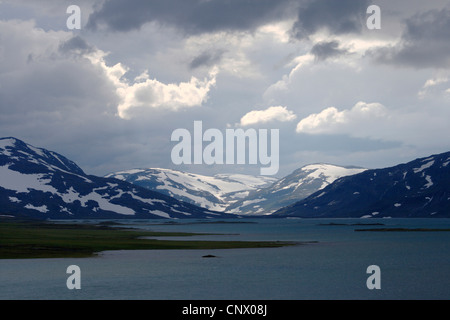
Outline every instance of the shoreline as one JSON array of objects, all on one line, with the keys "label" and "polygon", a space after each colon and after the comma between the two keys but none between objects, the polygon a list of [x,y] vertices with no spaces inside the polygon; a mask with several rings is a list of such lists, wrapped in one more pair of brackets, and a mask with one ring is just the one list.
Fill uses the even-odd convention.
[{"label": "shoreline", "polygon": [[94,225],[78,223],[63,224],[38,221],[10,221],[0,223],[0,259],[25,259],[48,258],[71,258],[92,257],[103,251],[114,250],[148,250],[163,249],[167,250],[178,249],[192,250],[197,249],[226,249],[249,248],[272,248],[304,244],[300,242],[272,241],[218,241],[196,240],[170,240],[152,239],[152,237],[186,237],[202,235],[212,235],[206,233],[162,232],[143,231],[131,228],[115,228],[108,225]]}]

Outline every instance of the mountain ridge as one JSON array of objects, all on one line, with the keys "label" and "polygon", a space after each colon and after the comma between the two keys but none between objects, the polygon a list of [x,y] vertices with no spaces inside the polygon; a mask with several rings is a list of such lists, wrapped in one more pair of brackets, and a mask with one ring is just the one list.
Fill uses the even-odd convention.
[{"label": "mountain ridge", "polygon": [[343,166],[325,163],[313,163],[301,167],[295,170],[290,174],[280,179],[271,186],[257,190],[244,199],[239,200],[228,207],[229,212],[236,213],[249,213],[256,214],[264,212],[270,214],[281,208],[308,196],[316,191],[320,190],[340,177],[355,174],[368,169],[352,166]]},{"label": "mountain ridge", "polygon": [[391,167],[369,170],[350,176],[342,177],[323,189],[291,205],[276,211],[274,215],[280,217],[292,216],[307,218],[332,218],[409,217],[450,217],[450,152],[442,153],[416,159],[409,162],[396,165]]},{"label": "mountain ridge", "polygon": [[[320,163],[310,164],[294,170],[291,174],[279,179],[238,174],[218,174],[213,177],[160,168],[123,170],[121,179],[114,177],[117,173],[101,177],[86,174],[76,163],[56,152],[33,146],[13,137],[0,138],[0,205],[3,210],[2,215],[47,219],[110,218],[163,218],[170,219],[193,218],[231,218],[256,215],[261,216],[315,218],[426,217],[450,217],[450,152],[436,154],[386,168],[374,169]],[[201,204],[210,201],[210,208],[206,205],[202,207],[174,197],[184,193],[186,200],[192,200],[192,190],[197,191],[194,195]],[[155,190],[126,181],[125,174],[142,183],[152,183]],[[149,176],[138,175],[143,173]]]},{"label": "mountain ridge", "polygon": [[223,173],[212,176],[190,173],[172,169],[158,168],[146,168],[144,169],[133,169],[120,171],[108,174],[104,177],[112,177],[122,180],[175,197],[181,200],[209,209],[219,211],[225,211],[229,203],[247,195],[250,191],[277,181],[277,179],[273,177],[238,174],[227,174]]},{"label": "mountain ridge", "polygon": [[55,152],[33,146],[13,137],[0,138],[0,205],[4,214],[19,217],[28,217],[44,219],[68,219],[91,218],[95,219],[114,218],[198,218],[227,217],[225,213],[219,213],[177,200],[164,194],[143,188],[121,180],[88,175],[72,161]]},{"label": "mountain ridge", "polygon": [[281,179],[268,177],[237,174],[218,174],[211,176],[189,173],[171,169],[155,168],[122,170],[105,176],[114,177],[152,190],[159,191],[187,202],[213,210],[241,215],[267,215],[286,205],[293,203],[299,199],[307,196],[327,185],[339,177],[360,172],[367,169],[354,166],[341,166],[321,163],[305,165]]}]

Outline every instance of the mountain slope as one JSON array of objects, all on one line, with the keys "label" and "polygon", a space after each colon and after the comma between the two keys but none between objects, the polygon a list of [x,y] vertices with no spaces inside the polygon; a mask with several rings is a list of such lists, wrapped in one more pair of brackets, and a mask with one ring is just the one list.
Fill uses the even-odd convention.
[{"label": "mountain slope", "polygon": [[354,167],[345,167],[328,164],[312,164],[300,168],[268,187],[257,190],[253,192],[246,198],[239,200],[232,204],[227,209],[228,212],[243,214],[269,214],[281,208],[306,197],[330,184],[335,180],[341,177],[358,173],[366,169]]},{"label": "mountain slope", "polygon": [[1,213],[14,216],[59,219],[70,218],[74,219],[81,218],[200,218],[226,216],[190,204],[179,201],[171,197],[117,179],[100,177],[85,174],[76,164],[58,153],[35,147],[15,138],[1,138],[0,143],[0,201]]},{"label": "mountain slope", "polygon": [[135,169],[117,172],[109,174],[105,177],[120,179],[151,190],[157,191],[187,202],[209,209],[219,211],[224,211],[230,203],[248,195],[249,191],[266,186],[276,181],[276,178],[261,176],[255,176],[239,174],[219,174],[212,176],[208,176],[178,171],[169,169],[153,168],[147,169]]},{"label": "mountain slope", "polygon": [[450,217],[450,152],[440,154],[415,160],[408,163],[382,169],[368,170],[358,174],[341,178],[323,189],[296,203],[275,212],[274,216],[321,217]]}]

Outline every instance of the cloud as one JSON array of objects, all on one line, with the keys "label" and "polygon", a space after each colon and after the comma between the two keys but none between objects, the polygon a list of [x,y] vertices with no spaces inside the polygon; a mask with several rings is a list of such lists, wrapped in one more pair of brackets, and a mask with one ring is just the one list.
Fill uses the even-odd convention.
[{"label": "cloud", "polygon": [[22,21],[16,20],[6,21],[0,20],[0,102],[0,136],[14,136],[35,145],[49,148],[65,155],[82,165],[105,162],[105,156],[117,152],[122,147],[113,145],[123,133],[119,124],[120,119],[114,116],[119,100],[115,93],[115,86],[106,79],[102,71],[97,68],[77,50],[91,48],[82,38],[74,38],[72,32],[58,31],[46,31],[37,27],[33,21]]},{"label": "cloud", "polygon": [[72,53],[85,54],[90,53],[94,51],[94,47],[88,44],[83,38],[78,35],[72,37],[68,40],[63,42],[59,45],[59,51],[62,53]]},{"label": "cloud", "polygon": [[226,52],[223,50],[216,50],[213,52],[204,52],[197,56],[191,61],[189,65],[190,69],[194,69],[205,66],[210,67],[216,64],[221,61],[223,54]]},{"label": "cloud", "polygon": [[147,78],[144,82],[137,82],[131,85],[122,82],[118,89],[118,95],[122,98],[122,102],[118,107],[118,115],[122,118],[130,118],[129,113],[130,109],[139,107],[150,108],[166,108],[172,110],[177,110],[181,108],[187,108],[201,105],[207,101],[210,88],[215,85],[217,72],[215,68],[206,79],[200,80],[192,76],[189,82],[185,82],[165,84],[155,79],[151,79]]},{"label": "cloud", "polygon": [[341,111],[334,107],[327,108],[316,114],[312,114],[301,120],[297,125],[296,131],[298,133],[321,134],[344,133],[357,136],[362,134],[361,129],[368,133],[368,127],[373,127],[373,125],[380,123],[376,120],[386,120],[388,116],[387,109],[382,105],[378,103],[371,103],[359,102],[352,107],[354,108]]},{"label": "cloud", "polygon": [[277,20],[286,13],[287,7],[293,0],[281,0],[277,1],[267,0],[248,0],[244,1],[238,0],[223,1],[183,0],[150,1],[144,0],[110,0],[104,2],[102,6],[88,17],[87,29],[95,30],[103,25],[109,30],[123,32],[140,29],[145,23],[156,22],[161,25],[175,27],[189,35],[222,31],[246,31],[254,29],[269,22]]},{"label": "cloud", "polygon": [[295,131],[300,134],[304,134],[316,136],[325,135],[344,135],[353,138],[375,139],[384,142],[393,142],[400,143],[405,146],[412,146],[422,148],[433,148],[437,146],[445,147],[442,140],[444,136],[448,135],[448,117],[450,112],[447,107],[431,106],[424,108],[415,109],[406,107],[397,109],[390,109],[379,103],[374,103],[358,102],[352,108],[341,110],[341,111],[334,107],[327,108],[318,113],[312,114],[300,120]]},{"label": "cloud", "polygon": [[329,58],[338,56],[350,53],[347,49],[340,49],[339,46],[340,45],[338,41],[334,40],[331,41],[322,41],[318,43],[317,43],[312,47],[310,52],[315,56],[316,60],[321,61],[323,61]]},{"label": "cloud", "polygon": [[116,88],[116,93],[121,101],[117,108],[117,112],[118,116],[124,119],[130,119],[132,116],[132,109],[137,108],[162,108],[170,110],[177,110],[181,108],[187,108],[202,105],[208,98],[208,94],[210,90],[216,83],[217,68],[213,68],[210,72],[208,78],[201,80],[192,76],[189,82],[172,83],[166,84],[161,82],[156,79],[149,79],[148,70],[136,77],[131,84],[122,77],[128,72],[128,68],[119,63],[112,66],[108,66],[105,61],[106,53],[100,50],[94,52],[86,55],[94,66],[96,66],[103,71],[107,78]]},{"label": "cloud", "polygon": [[424,84],[421,89],[418,93],[419,98],[423,98],[428,94],[431,92],[443,92],[441,91],[447,92],[446,88],[448,87],[448,83],[450,80],[448,76],[449,75],[439,75],[436,77],[434,77],[427,80]]},{"label": "cloud", "polygon": [[0,21],[0,36],[2,40],[0,44],[0,111],[4,114],[43,112],[62,112],[67,109],[83,109],[88,108],[99,103],[104,108],[117,99],[110,90],[114,88],[109,83],[105,82],[103,77],[92,65],[89,60],[78,54],[72,54],[76,51],[85,52],[92,50],[81,37],[75,37],[69,32],[57,31],[45,31],[35,26],[34,22],[14,20],[12,21]]},{"label": "cloud", "polygon": [[[82,36],[65,31],[47,31],[37,27],[33,21],[0,21],[0,136],[14,136],[35,145],[57,151],[75,161],[87,172],[94,174],[105,174],[111,171],[135,167],[153,166],[165,167],[170,165],[170,135],[173,128],[184,126],[194,116],[188,113],[176,115],[172,112],[176,108],[184,108],[206,101],[210,88],[214,85],[216,74],[213,70],[203,78],[194,78],[172,84],[152,79],[144,72],[129,83],[125,78],[128,67],[121,63],[112,64],[106,63],[107,54],[93,45]],[[117,115],[121,106],[122,116],[128,116],[131,120],[125,121]],[[146,108],[136,116],[137,107]],[[150,91],[154,97],[146,96]]]},{"label": "cloud", "polygon": [[[280,127],[280,156],[284,166],[294,169],[306,161],[321,161],[325,159],[361,165],[397,162],[404,159],[448,149],[450,85],[450,75],[445,63],[448,43],[448,10],[428,10],[449,4],[420,1],[394,3],[386,0],[379,1],[382,11],[382,30],[368,31],[365,26],[368,1],[254,0],[133,0],[78,1],[82,11],[82,30],[69,31],[66,27],[68,1],[45,0],[34,2],[21,0],[2,2],[0,17],[0,136],[16,136],[36,145],[46,147],[65,154],[91,173],[147,166],[170,167],[170,133],[176,128],[191,128],[193,120],[203,120],[208,127],[223,128],[228,124]],[[356,101],[377,102],[386,106],[379,115],[370,103],[363,103],[368,115],[354,107]],[[193,171],[214,173],[231,168],[194,166]],[[386,48],[387,55],[374,57],[364,53],[373,48]],[[406,156],[396,148],[416,149]],[[377,151],[393,147],[397,149],[389,154]],[[303,159],[303,151],[319,152]],[[288,106],[283,109],[269,111],[269,106]],[[297,135],[294,131],[299,122],[304,123]],[[405,58],[414,53],[416,60]],[[401,64],[415,68],[397,68]],[[89,30],[86,23],[88,18],[92,24]],[[258,102],[264,108],[253,108]],[[432,66],[441,70],[423,69]],[[418,12],[428,13],[414,16]]]},{"label": "cloud", "polygon": [[336,0],[245,0],[213,0],[172,0],[158,1],[136,0],[131,1],[121,0],[107,0],[90,14],[86,27],[90,30],[104,29],[115,32],[127,32],[140,29],[145,23],[155,23],[161,26],[175,28],[189,36],[207,33],[226,32],[251,32],[270,23],[296,19],[290,31],[292,37],[298,39],[307,39],[311,35],[323,29],[334,35],[358,33],[366,26],[367,7],[371,4],[369,0]]},{"label": "cloud", "polygon": [[284,122],[291,121],[296,119],[296,115],[285,107],[281,106],[273,106],[263,110],[257,110],[251,111],[246,114],[241,118],[240,123],[241,126],[246,126],[253,125],[261,123],[265,123],[273,121],[279,121]]},{"label": "cloud", "polygon": [[423,87],[424,89],[427,88],[432,87],[438,85],[442,83],[445,83],[449,81],[450,80],[446,77],[442,78],[436,78],[428,79],[425,83]]},{"label": "cloud", "polygon": [[330,33],[335,35],[353,33],[360,33],[366,22],[366,11],[369,4],[369,0],[354,1],[356,0],[342,0],[338,1],[332,0],[304,1],[298,12],[298,18],[292,29],[292,34],[294,38],[301,39],[308,39],[310,35],[325,29]]},{"label": "cloud", "polygon": [[366,53],[379,63],[408,66],[416,68],[450,68],[450,55],[447,53],[450,52],[450,9],[445,8],[440,10],[431,10],[412,16],[405,21],[405,29],[400,40],[397,44],[370,50]]}]

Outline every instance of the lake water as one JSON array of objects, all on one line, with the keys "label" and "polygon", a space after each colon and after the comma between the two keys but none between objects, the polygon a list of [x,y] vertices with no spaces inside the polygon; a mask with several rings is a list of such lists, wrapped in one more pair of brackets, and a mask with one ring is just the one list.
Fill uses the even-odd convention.
[{"label": "lake water", "polygon": [[[126,223],[136,227],[158,231],[177,231],[227,234],[223,235],[189,237],[182,239],[224,240],[253,240],[318,241],[310,244],[278,248],[207,250],[169,250],[109,251],[92,258],[62,259],[38,259],[0,260],[0,299],[97,299],[220,300],[254,300],[349,299],[450,299],[450,232],[355,232],[360,228],[400,227],[411,228],[450,228],[450,219],[338,219],[248,219],[228,221],[224,223],[204,223],[200,221],[175,221],[168,225],[165,220],[130,221]],[[66,285],[67,276],[66,270],[69,265],[78,265],[81,270],[81,290],[69,290]],[[370,265],[379,265],[381,289],[368,290],[366,280],[370,275],[365,272]],[[358,226],[353,223],[381,223],[385,226]],[[208,254],[217,258],[202,258]],[[347,225],[328,225],[332,222]],[[229,222],[252,222],[248,223],[233,223]]]}]

